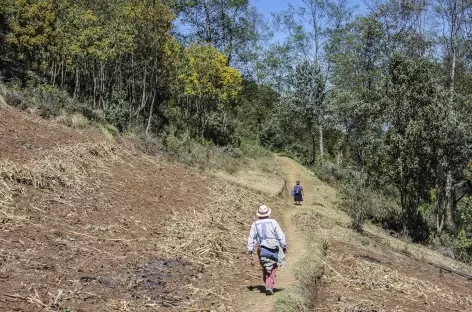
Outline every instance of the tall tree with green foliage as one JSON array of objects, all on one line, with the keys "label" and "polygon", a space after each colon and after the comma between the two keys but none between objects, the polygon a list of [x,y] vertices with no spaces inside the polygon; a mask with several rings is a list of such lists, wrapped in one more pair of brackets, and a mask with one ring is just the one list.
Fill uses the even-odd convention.
[{"label": "tall tree with green foliage", "polygon": [[[318,129],[319,155],[322,163],[324,158],[324,129],[326,125],[327,98],[325,95],[331,70],[331,64],[328,55],[333,47],[328,44],[330,35],[340,30],[350,17],[350,11],[345,1],[305,0],[298,6],[289,5],[289,9],[274,16],[278,30],[287,33],[287,40],[283,43],[292,59],[292,67],[287,75],[300,75],[300,79],[288,80],[292,82],[302,79],[306,80],[306,74],[301,71],[297,64],[305,64],[318,70],[306,69],[312,76],[310,80],[319,86],[323,85],[321,93],[311,87],[306,90],[310,94],[302,106],[310,105],[313,109],[312,116],[316,116],[316,122],[309,124],[309,132],[312,148],[312,163],[315,154],[314,143],[314,129]],[[300,87],[289,83],[287,90],[296,89]]]},{"label": "tall tree with green foliage", "polygon": [[257,44],[259,37],[259,31],[258,24],[262,19],[261,15],[251,6],[248,0],[199,0],[189,1],[183,0],[178,2],[177,8],[179,13],[180,20],[184,27],[188,27],[188,32],[182,34],[185,38],[187,42],[203,42],[214,45],[218,49],[227,57],[228,64],[232,64],[240,61],[249,50],[251,46]]},{"label": "tall tree with green foliage", "polygon": [[[184,110],[186,118],[193,125],[203,139],[209,134],[211,127],[210,123],[213,118],[217,118],[221,123],[218,127],[221,134],[226,134],[229,119],[228,114],[234,104],[242,88],[242,78],[239,72],[235,69],[227,65],[227,60],[225,56],[213,47],[207,44],[203,45],[192,44],[186,49],[181,71],[178,77],[183,90],[179,93],[179,104]],[[218,138],[214,136],[212,139],[218,143]]]}]

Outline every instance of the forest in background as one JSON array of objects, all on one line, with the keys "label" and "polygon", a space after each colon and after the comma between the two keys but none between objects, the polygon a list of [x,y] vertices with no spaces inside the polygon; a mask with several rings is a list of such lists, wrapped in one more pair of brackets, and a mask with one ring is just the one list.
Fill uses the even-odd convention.
[{"label": "forest in background", "polygon": [[[367,219],[407,239],[432,246],[467,263],[472,260],[472,149],[472,53],[472,2],[463,0],[366,0],[366,9],[361,12],[345,0],[304,0],[281,12],[274,12],[268,21],[249,0],[4,0],[0,9],[0,79],[4,96],[10,104],[36,111],[44,117],[66,119],[73,124],[93,121],[104,125],[114,133],[142,135],[151,144],[162,143],[163,148],[177,156],[201,157],[210,146],[233,156],[259,151],[258,146],[290,155],[316,170],[321,178],[339,185],[342,198],[341,207],[351,215],[354,227],[360,230]],[[274,40],[274,33],[284,34],[284,40]]]}]

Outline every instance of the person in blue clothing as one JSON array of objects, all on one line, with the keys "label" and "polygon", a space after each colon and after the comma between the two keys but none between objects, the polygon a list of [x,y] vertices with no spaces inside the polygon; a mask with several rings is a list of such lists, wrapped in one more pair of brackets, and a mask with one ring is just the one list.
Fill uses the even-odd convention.
[{"label": "person in blue clothing", "polygon": [[293,189],[292,194],[294,198],[295,204],[296,205],[300,205],[303,200],[303,188],[300,184],[300,181],[296,181],[296,184]]}]

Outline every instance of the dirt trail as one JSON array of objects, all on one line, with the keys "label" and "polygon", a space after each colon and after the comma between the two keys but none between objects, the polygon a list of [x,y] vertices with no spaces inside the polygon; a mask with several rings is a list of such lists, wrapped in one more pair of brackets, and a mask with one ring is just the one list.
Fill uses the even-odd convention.
[{"label": "dirt trail", "polygon": [[[292,218],[294,215],[302,210],[314,209],[313,190],[322,187],[326,187],[314,177],[314,175],[301,165],[289,158],[285,157],[276,157],[286,177],[287,186],[289,189],[295,184],[296,180],[300,180],[305,190],[304,201],[302,206],[297,206],[293,205],[292,197],[287,198],[287,204],[281,215],[280,222],[286,236],[288,248],[287,265],[278,272],[276,283],[276,292],[274,296],[267,296],[256,289],[252,291],[246,291],[246,297],[240,302],[244,302],[239,311],[260,312],[265,312],[272,311],[275,302],[280,295],[287,289],[293,285],[296,281],[293,271],[295,264],[298,262],[305,251],[305,243],[303,235],[296,227],[293,223]],[[331,188],[327,194],[334,192]],[[252,287],[258,285],[253,283]]]},{"label": "dirt trail", "polygon": [[[273,296],[267,296],[256,290],[252,292],[246,290],[237,311],[254,311],[268,312],[273,310],[276,300],[295,283],[293,268],[306,251],[304,235],[291,218],[299,212],[315,212],[316,219],[311,230],[328,242],[329,249],[326,260],[328,265],[319,288],[314,310],[325,310],[341,312],[359,311],[363,312],[372,311],[384,312],[389,311],[472,311],[472,297],[467,291],[470,287],[470,282],[460,277],[442,272],[420,260],[427,259],[454,267],[447,259],[424,247],[406,243],[385,234],[373,225],[366,225],[365,236],[349,229],[350,218],[343,212],[336,208],[336,190],[320,180],[311,172],[291,159],[278,156],[277,160],[285,175],[288,189],[292,188],[296,180],[300,180],[305,190],[303,206],[294,206],[290,196],[283,210],[274,218],[279,219],[287,237],[288,247],[288,265],[279,271],[276,286],[280,291]],[[253,285],[258,285],[262,282],[254,276],[251,281]],[[396,246],[403,243],[402,251]],[[405,250],[412,254],[406,257]]]}]

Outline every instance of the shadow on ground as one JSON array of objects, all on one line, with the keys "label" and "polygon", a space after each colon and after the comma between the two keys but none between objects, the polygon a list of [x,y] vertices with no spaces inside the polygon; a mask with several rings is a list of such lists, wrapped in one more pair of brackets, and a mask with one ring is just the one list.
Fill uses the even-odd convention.
[{"label": "shadow on ground", "polygon": [[[255,285],[249,285],[251,286],[247,286],[247,288],[249,291],[253,291],[257,290],[261,293],[265,293],[265,286],[262,285],[258,285],[254,286]],[[274,288],[274,293],[280,292],[284,290],[284,288]]]}]

